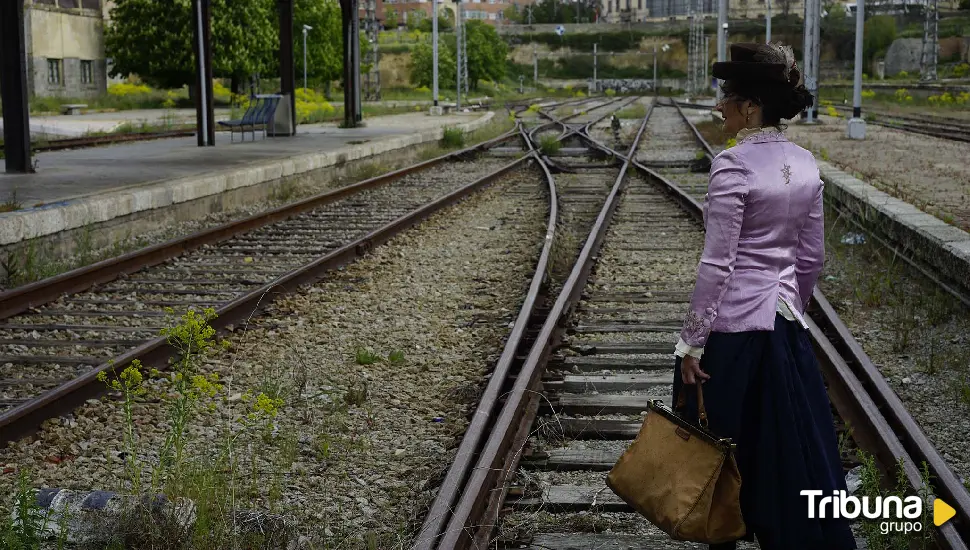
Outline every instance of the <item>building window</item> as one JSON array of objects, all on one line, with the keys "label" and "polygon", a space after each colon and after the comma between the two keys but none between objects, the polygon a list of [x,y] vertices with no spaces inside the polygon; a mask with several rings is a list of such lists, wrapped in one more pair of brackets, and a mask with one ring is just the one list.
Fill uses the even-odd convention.
[{"label": "building window", "polygon": [[81,60],[80,64],[81,72],[81,82],[88,85],[93,84],[93,61],[87,60]]},{"label": "building window", "polygon": [[47,59],[48,73],[48,84],[59,86],[63,84],[62,73],[62,59]]}]

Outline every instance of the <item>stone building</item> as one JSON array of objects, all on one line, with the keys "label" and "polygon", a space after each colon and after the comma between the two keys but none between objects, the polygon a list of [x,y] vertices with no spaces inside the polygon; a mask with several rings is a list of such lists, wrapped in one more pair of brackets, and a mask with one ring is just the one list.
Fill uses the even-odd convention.
[{"label": "stone building", "polygon": [[25,3],[25,26],[28,94],[39,96],[88,97],[104,93],[107,85],[107,71],[103,36],[105,7],[102,0],[18,0]]}]

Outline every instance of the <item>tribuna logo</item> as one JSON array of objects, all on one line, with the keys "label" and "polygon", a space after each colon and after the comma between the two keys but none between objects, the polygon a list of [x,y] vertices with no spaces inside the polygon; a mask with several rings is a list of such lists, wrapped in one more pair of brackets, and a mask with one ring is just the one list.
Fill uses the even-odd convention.
[{"label": "tribuna logo", "polygon": [[[864,497],[847,496],[846,491],[833,491],[832,495],[816,500],[824,494],[822,490],[804,490],[799,493],[808,497],[808,515],[809,519],[842,518],[853,520],[862,516],[869,519],[882,519],[881,531],[885,534],[891,531],[910,532],[923,530],[922,522],[913,520],[922,519],[923,509],[923,500],[916,496],[901,497],[895,496],[870,498]],[[896,518],[901,521],[888,521]]]}]

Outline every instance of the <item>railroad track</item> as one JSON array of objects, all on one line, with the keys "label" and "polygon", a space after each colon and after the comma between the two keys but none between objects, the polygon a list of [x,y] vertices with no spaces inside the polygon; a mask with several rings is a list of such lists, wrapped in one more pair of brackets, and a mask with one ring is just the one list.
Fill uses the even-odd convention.
[{"label": "railroad track", "polygon": [[[867,109],[863,114],[868,123],[919,134],[932,136],[955,141],[970,142],[970,122],[943,117],[926,115],[927,116],[901,115]],[[843,113],[852,113],[851,107],[836,104],[835,109]]]},{"label": "railroad track", "polygon": [[[558,193],[561,180],[588,172],[611,185],[594,220],[589,212],[578,221],[582,245],[568,274],[546,285],[560,290],[527,316],[533,323],[516,324],[503,358],[499,363],[416,540],[415,549],[514,548],[574,550],[600,548],[667,549],[696,547],[674,542],[636,514],[604,485],[605,474],[639,431],[649,400],[670,402],[673,370],[672,350],[681,326],[704,238],[699,201],[706,191],[708,164],[714,153],[675,105],[653,105],[628,153],[611,151],[582,135],[588,146],[621,161],[612,171],[574,162],[571,173],[562,172],[563,158],[542,164],[553,193]],[[886,472],[900,461],[914,493],[921,483],[917,465],[926,460],[934,476],[935,494],[958,509],[958,516],[935,531],[939,548],[966,549],[970,503],[967,493],[929,443],[817,288],[807,321],[837,416],[852,424],[854,443],[873,454]],[[547,241],[569,241],[558,234],[547,236]],[[854,463],[844,455],[847,469]]]},{"label": "railroad track", "polygon": [[212,325],[218,329],[234,329],[279,296],[320,278],[327,271],[347,263],[435,212],[525,164],[526,137],[520,127],[485,143],[288,205],[0,293],[0,445],[30,433],[45,419],[67,412],[103,389],[97,374],[136,359],[162,369],[174,352],[158,331],[171,322],[165,309],[179,310],[213,308],[218,316]]},{"label": "railroad track", "polygon": [[64,413],[103,390],[103,384],[96,380],[98,373],[137,359],[161,369],[175,352],[158,331],[168,323],[166,307],[179,312],[213,308],[218,316],[212,325],[222,330],[244,322],[277,297],[320,278],[325,272],[349,262],[435,212],[524,165],[525,157],[510,160],[491,156],[488,151],[501,145],[525,143],[518,128],[488,142],[227,224],[68,272],[51,278],[0,293],[0,445],[32,432],[44,419]]}]

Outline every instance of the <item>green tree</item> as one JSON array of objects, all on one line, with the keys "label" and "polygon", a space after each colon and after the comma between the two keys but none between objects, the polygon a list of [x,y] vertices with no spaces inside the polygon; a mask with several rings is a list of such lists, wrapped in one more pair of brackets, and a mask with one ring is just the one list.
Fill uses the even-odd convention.
[{"label": "green tree", "polygon": [[873,17],[866,21],[864,25],[863,44],[864,56],[867,61],[871,63],[875,57],[884,53],[895,39],[897,30],[894,17],[889,15],[879,15]]},{"label": "green tree", "polygon": [[[308,78],[312,78],[314,82],[324,83],[329,90],[329,82],[342,78],[343,58],[343,43],[341,9],[337,0],[296,0],[294,6],[294,40],[294,53],[300,66],[302,53],[302,26],[306,24],[314,28],[308,32],[307,45],[307,66]],[[366,41],[362,32],[362,42]]]},{"label": "green tree", "polygon": [[505,75],[506,65],[506,59],[508,52],[507,44],[499,36],[495,28],[481,21],[466,21],[465,28],[467,32],[468,74],[470,88],[477,89],[479,81],[486,79],[499,82]]},{"label": "green tree", "polygon": [[518,5],[514,4],[507,7],[503,10],[503,18],[513,23],[522,23],[522,16],[518,9]]},{"label": "green tree", "polygon": [[[118,0],[111,10],[111,22],[105,31],[106,54],[114,60],[112,76],[138,75],[155,87],[174,88],[194,83],[194,63],[191,0],[171,0],[167,3],[153,0]],[[211,0],[213,74],[217,77],[234,77],[264,71],[272,60],[278,39],[278,26],[274,0]]]},{"label": "green tree", "polygon": [[389,10],[385,12],[384,29],[394,29],[398,27],[398,18],[396,10]]},{"label": "green tree", "polygon": [[[431,45],[425,42],[418,45],[411,51],[410,74],[411,83],[416,87],[433,87],[433,50]],[[453,89],[456,85],[456,62],[454,54],[455,50],[453,40],[450,47],[439,47],[438,65],[439,69],[439,89]],[[471,63],[468,68],[471,70]]]}]

